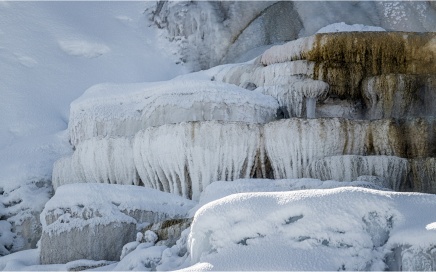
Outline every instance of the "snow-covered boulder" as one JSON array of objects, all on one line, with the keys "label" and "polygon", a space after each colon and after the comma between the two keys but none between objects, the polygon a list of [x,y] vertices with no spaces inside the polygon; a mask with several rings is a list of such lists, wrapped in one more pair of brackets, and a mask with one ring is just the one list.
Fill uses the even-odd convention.
[{"label": "snow-covered boulder", "polygon": [[208,122],[192,122],[148,128],[136,134],[133,147],[135,164],[139,174],[145,186],[180,195],[188,198],[197,199],[201,191],[212,182],[220,180],[231,180],[251,177],[258,171],[264,170],[264,166],[261,162],[264,155],[261,148],[261,125],[239,122],[228,122],[210,121]]},{"label": "snow-covered boulder", "polygon": [[305,270],[399,270],[403,269],[418,270],[436,270],[434,259],[434,248],[436,244],[434,211],[436,207],[436,196],[424,194],[387,192],[362,188],[345,187],[325,190],[301,190],[289,192],[235,194],[207,204],[198,210],[192,223],[188,248],[191,266],[187,270]]},{"label": "snow-covered boulder", "polygon": [[94,86],[87,90],[84,95],[71,104],[69,128],[71,143],[76,146],[83,141],[97,136],[106,137],[133,136],[137,131],[153,126],[191,121],[207,121],[211,120],[236,121],[255,123],[265,123],[275,119],[278,106],[277,100],[259,93],[251,92],[233,85],[215,81],[182,79],[182,78],[160,83],[128,84],[120,85],[102,84]]},{"label": "snow-covered boulder", "polygon": [[43,228],[40,247],[42,264],[63,263],[80,259],[107,260],[118,260],[124,245],[129,242],[134,241],[137,227],[146,224],[173,218],[184,218],[190,209],[194,206],[195,202],[170,194],[143,187],[127,185],[92,184],[80,183],[82,184],[70,184],[59,187],[54,196],[46,205],[41,215],[41,220]]}]

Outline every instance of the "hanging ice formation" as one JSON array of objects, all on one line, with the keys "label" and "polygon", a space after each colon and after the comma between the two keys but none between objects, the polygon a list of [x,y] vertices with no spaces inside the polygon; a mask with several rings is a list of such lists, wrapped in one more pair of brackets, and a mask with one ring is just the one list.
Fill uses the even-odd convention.
[{"label": "hanging ice formation", "polygon": [[72,157],[60,159],[55,165],[52,179],[55,186],[73,182],[98,182],[141,185],[195,199],[209,183],[219,180],[232,180],[240,178],[295,178],[310,177],[326,180],[352,181],[358,178],[377,181],[394,190],[436,193],[436,117],[436,65],[436,33],[350,32],[342,33],[318,34],[273,47],[249,63],[219,66],[201,73],[203,80],[195,80],[193,76],[183,77],[164,83],[121,86],[101,85],[89,89],[84,96],[72,104],[69,128],[71,140],[76,149]]}]

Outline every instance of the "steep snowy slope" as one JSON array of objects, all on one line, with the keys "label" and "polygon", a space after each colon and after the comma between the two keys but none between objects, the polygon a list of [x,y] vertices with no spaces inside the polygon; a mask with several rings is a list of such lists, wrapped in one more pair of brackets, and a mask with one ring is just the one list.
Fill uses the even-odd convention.
[{"label": "steep snowy slope", "polygon": [[[155,28],[148,28],[149,23],[143,12],[153,2],[8,2],[0,1],[0,10],[0,106],[0,218],[8,218],[16,232],[22,232],[14,228],[23,220],[33,216],[34,211],[40,211],[49,197],[50,185],[46,183],[35,183],[42,180],[50,180],[53,162],[61,156],[71,152],[66,134],[61,132],[67,128],[69,112],[69,104],[93,84],[105,82],[121,83],[165,80],[185,72],[184,68],[172,61],[171,46],[166,42],[161,43]],[[16,250],[26,245],[17,242],[11,249]],[[16,189],[25,184],[30,189]],[[3,232],[10,227],[2,225]]]}]

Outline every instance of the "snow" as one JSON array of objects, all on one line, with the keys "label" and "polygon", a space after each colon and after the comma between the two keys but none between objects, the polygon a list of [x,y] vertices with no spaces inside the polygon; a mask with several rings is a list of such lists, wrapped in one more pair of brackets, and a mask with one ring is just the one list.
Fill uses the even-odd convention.
[{"label": "snow", "polygon": [[[431,264],[425,268],[431,268],[432,257],[427,253],[436,245],[436,237],[424,227],[433,222],[436,196],[423,194],[384,192],[369,189],[344,187],[344,188],[267,193],[245,193],[232,195],[207,204],[196,213],[189,237],[189,249],[191,266],[185,270],[200,270],[206,267],[216,270],[364,270],[379,270],[390,269],[397,270],[393,265],[410,264],[402,266],[414,270],[420,270],[419,262],[410,263],[414,257]],[[393,261],[389,255],[397,249],[404,252],[402,256]]]},{"label": "snow", "polygon": [[[41,211],[51,192],[50,186],[34,191],[34,184],[51,179],[53,164],[59,158],[72,152],[68,140],[67,127],[70,103],[91,86],[103,82],[121,83],[166,80],[187,72],[185,67],[175,64],[176,58],[170,54],[172,45],[159,37],[159,31],[148,26],[147,18],[142,13],[147,6],[154,5],[150,2],[60,2],[52,1],[44,2],[0,1],[0,73],[2,77],[0,84],[1,99],[0,106],[0,191],[5,193],[0,198],[0,202],[9,202],[4,198],[20,200],[20,204],[5,208],[5,219],[14,224],[18,232],[26,218]],[[14,244],[13,251],[30,246],[18,239]]]},{"label": "snow", "polygon": [[76,145],[83,140],[98,136],[132,136],[141,129],[153,126],[190,121],[207,121],[211,120],[238,121],[257,123],[264,123],[274,119],[278,105],[273,98],[258,93],[254,93],[226,83],[190,79],[186,80],[181,77],[164,83],[126,85],[98,85],[88,89],[82,97],[72,103],[69,126],[70,135],[72,144]]},{"label": "snow", "polygon": [[[170,218],[174,218],[186,215],[190,208],[194,206],[195,202],[180,197],[175,195],[148,188],[141,187],[130,185],[122,185],[89,183],[81,183],[77,184],[69,184],[61,186],[57,189],[55,195],[47,202],[41,215],[41,221],[44,231],[48,233],[60,233],[75,228],[82,228],[86,225],[106,224],[112,222],[132,222],[137,223],[135,219],[128,214],[137,210],[150,211],[163,214]],[[56,216],[53,221],[49,218]],[[83,216],[83,218],[77,217],[79,215]]]},{"label": "snow", "polygon": [[239,179],[231,182],[225,181],[217,181],[211,184],[202,192],[198,204],[189,212],[193,217],[198,210],[198,209],[213,201],[235,194],[244,193],[267,192],[275,192],[292,191],[314,189],[328,189],[340,187],[362,187],[381,190],[390,190],[387,188],[381,187],[382,184],[376,184],[371,182],[354,180],[355,181],[343,181],[343,182],[332,180],[328,180],[322,181],[318,179],[303,178],[301,179]]},{"label": "snow", "polygon": [[371,32],[378,31],[386,31],[384,28],[376,26],[369,26],[361,24],[357,24],[349,25],[344,22],[339,22],[341,23],[336,23],[328,25],[318,30],[316,33],[324,33],[345,32],[362,32],[373,31]]}]

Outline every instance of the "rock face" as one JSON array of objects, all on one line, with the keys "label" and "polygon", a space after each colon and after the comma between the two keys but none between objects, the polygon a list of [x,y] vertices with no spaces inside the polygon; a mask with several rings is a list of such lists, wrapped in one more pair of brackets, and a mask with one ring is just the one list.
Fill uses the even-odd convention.
[{"label": "rock face", "polygon": [[153,190],[136,186],[99,184],[74,184],[59,187],[55,195],[46,205],[41,215],[41,220],[43,228],[40,247],[41,251],[41,264],[65,263],[80,259],[105,260],[118,261],[124,244],[135,240],[137,227],[146,223],[150,224],[168,219],[184,218],[193,206],[195,202],[176,196]]}]

